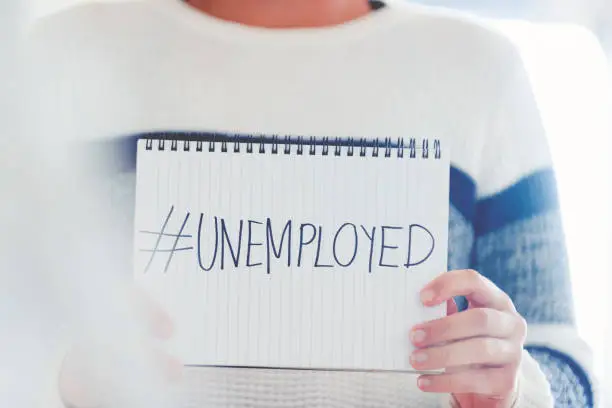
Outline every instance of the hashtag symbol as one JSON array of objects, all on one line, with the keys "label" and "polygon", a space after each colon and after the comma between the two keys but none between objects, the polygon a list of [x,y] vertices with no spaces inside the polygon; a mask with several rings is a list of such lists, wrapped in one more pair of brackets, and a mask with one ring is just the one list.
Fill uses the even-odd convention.
[{"label": "hashtag symbol", "polygon": [[[166,217],[160,232],[148,231],[138,231],[142,234],[151,235],[156,235],[157,239],[153,249],[141,249],[140,252],[150,252],[151,255],[145,269],[145,273],[148,271],[158,253],[169,253],[168,258],[165,265],[164,272],[168,271],[171,262],[176,252],[192,250],[194,247],[185,247],[177,248],[180,240],[186,238],[191,238],[193,235],[183,234],[183,231],[190,217],[190,213],[187,213],[181,226],[177,234],[171,234],[166,232],[167,227],[174,211],[174,206],[172,206],[167,216]],[[160,245],[163,237],[174,238],[174,242],[171,249],[160,249]]]}]

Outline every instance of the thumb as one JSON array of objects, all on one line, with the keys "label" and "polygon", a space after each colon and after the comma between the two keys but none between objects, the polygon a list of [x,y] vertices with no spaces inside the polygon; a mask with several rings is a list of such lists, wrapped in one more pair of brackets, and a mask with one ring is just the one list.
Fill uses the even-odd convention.
[{"label": "thumb", "polygon": [[138,287],[132,287],[132,299],[137,313],[140,318],[143,318],[146,323],[149,332],[156,338],[166,340],[172,337],[174,330],[174,325],[172,319],[154,299],[144,290]]},{"label": "thumb", "polygon": [[179,382],[182,378],[183,372],[184,367],[181,361],[177,358],[161,350],[153,350],[154,358],[157,365],[161,370],[164,376],[165,380],[171,383],[175,383]]}]

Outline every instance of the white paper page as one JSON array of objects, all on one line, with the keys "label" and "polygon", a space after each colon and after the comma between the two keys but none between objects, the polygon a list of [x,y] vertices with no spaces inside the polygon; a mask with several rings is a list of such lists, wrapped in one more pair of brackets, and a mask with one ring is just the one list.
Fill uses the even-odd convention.
[{"label": "white paper page", "polygon": [[[385,157],[383,148],[375,158],[368,147],[366,157],[348,156],[346,147],[335,157],[333,145],[325,157],[320,145],[313,156],[305,145],[304,155],[296,154],[297,146],[291,146],[291,154],[284,154],[282,143],[277,154],[271,154],[272,145],[265,145],[266,154],[259,153],[259,144],[254,144],[252,153],[246,153],[246,142],[236,154],[233,143],[228,143],[228,152],[221,152],[221,142],[215,144],[215,152],[209,152],[209,142],[204,142],[202,151],[196,151],[196,143],[192,141],[188,152],[181,141],[173,152],[167,140],[159,151],[158,140],[151,141],[153,148],[146,151],[144,139],[138,145],[137,192],[135,228],[135,276],[137,283],[147,289],[171,315],[178,329],[169,347],[188,365],[209,365],[316,369],[412,371],[409,358],[413,350],[408,333],[413,325],[444,316],[445,306],[427,309],[420,304],[419,291],[436,276],[446,271],[449,197],[449,163],[446,151],[436,160],[430,145],[430,158],[410,158],[407,149],[402,159],[393,148],[391,157]],[[409,250],[411,263],[420,263],[406,268]]]}]

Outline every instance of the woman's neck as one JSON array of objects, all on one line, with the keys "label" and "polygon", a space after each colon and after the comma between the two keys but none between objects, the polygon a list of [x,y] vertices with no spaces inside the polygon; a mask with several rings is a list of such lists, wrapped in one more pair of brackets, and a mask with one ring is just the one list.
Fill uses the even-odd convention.
[{"label": "woman's neck", "polygon": [[187,0],[191,6],[201,11],[218,18],[247,25],[269,28],[300,28],[334,26],[363,17],[371,11],[367,0]]}]

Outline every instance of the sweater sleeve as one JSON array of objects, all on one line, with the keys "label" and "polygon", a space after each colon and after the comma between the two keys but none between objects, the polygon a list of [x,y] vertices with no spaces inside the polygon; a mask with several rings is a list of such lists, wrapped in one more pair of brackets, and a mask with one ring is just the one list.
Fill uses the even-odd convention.
[{"label": "sweater sleeve", "polygon": [[498,94],[493,114],[488,124],[477,177],[477,197],[474,220],[474,244],[470,262],[473,268],[489,278],[512,298],[519,312],[528,321],[529,333],[526,349],[539,364],[552,387],[555,407],[594,407],[594,391],[589,348],[579,339],[575,326],[571,283],[554,172],[545,133],[531,86],[520,57],[516,55],[509,75],[503,82],[503,91]]}]

